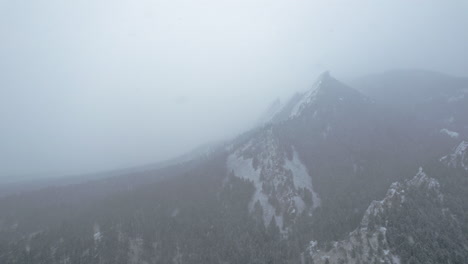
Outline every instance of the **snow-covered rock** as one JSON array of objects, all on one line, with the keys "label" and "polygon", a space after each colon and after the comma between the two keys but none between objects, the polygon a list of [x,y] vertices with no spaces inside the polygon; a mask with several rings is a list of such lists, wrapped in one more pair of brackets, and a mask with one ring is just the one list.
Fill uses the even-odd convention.
[{"label": "snow-covered rock", "polygon": [[413,188],[421,189],[425,192],[434,192],[436,198],[440,201],[444,200],[440,190],[440,183],[435,179],[427,176],[420,167],[419,171],[413,178],[402,183],[398,182],[393,183],[388,190],[383,200],[372,202],[365,212],[361,221],[360,227],[351,232],[348,237],[343,240],[331,243],[331,250],[326,250],[319,247],[315,241],[310,242],[306,252],[313,260],[315,264],[324,263],[347,263],[351,264],[360,263],[376,263],[399,264],[400,258],[389,245],[387,238],[387,222],[386,215],[402,206],[406,201],[406,193],[413,191]]},{"label": "snow-covered rock", "polygon": [[278,111],[275,107],[276,114],[271,118],[271,123],[276,123],[308,116],[312,117],[312,119],[316,119],[324,113],[336,112],[341,106],[348,105],[355,103],[360,104],[365,102],[367,103],[371,102],[371,100],[356,90],[333,78],[328,71],[320,75],[312,86],[307,91],[296,94],[285,103],[281,107]]},{"label": "snow-covered rock", "polygon": [[459,133],[458,133],[454,131],[449,130],[445,128],[444,128],[440,130],[440,133],[445,134],[452,138],[456,138],[455,139],[459,137]]},{"label": "snow-covered rock", "polygon": [[98,224],[95,224],[93,228],[94,232],[93,237],[94,241],[96,244],[100,242],[101,241],[103,236],[100,230],[100,228]]},{"label": "snow-covered rock", "polygon": [[293,219],[305,210],[312,210],[320,205],[320,198],[313,188],[312,179],[308,173],[306,168],[302,163],[298,155],[294,149],[288,151],[280,146],[278,138],[275,135],[272,128],[263,131],[238,148],[228,157],[227,164],[228,170],[238,177],[251,181],[255,187],[255,193],[249,205],[250,209],[254,210],[255,203],[259,202],[262,208],[264,224],[268,224],[274,216],[277,224],[283,229],[283,222],[287,227],[288,223],[284,223],[284,216],[288,219]]},{"label": "snow-covered rock", "polygon": [[465,170],[468,170],[468,156],[467,152],[468,146],[468,141],[462,141],[455,149],[452,153],[441,158],[440,161],[446,165],[447,166],[453,168],[461,168]]},{"label": "snow-covered rock", "polygon": [[312,87],[306,93],[302,95],[302,97],[294,106],[291,111],[289,116],[292,118],[299,116],[305,108],[309,105],[315,100],[316,100],[316,97],[320,90],[324,81],[328,78],[330,78],[329,73],[330,72],[324,72],[326,73],[322,73]]}]

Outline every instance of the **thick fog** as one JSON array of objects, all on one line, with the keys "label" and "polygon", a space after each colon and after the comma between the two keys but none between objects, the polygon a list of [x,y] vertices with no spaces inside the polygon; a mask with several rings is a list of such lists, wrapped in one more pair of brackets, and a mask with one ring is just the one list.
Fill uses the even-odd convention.
[{"label": "thick fog", "polygon": [[339,79],[348,80],[355,76],[397,68],[421,68],[459,75],[468,75],[468,2],[463,0],[391,0],[384,1],[366,0],[302,0],[238,0],[234,1],[216,0],[82,0],[78,1],[48,0],[0,0],[0,179],[77,174],[146,164],[174,157],[203,143],[232,137],[253,125],[266,106],[277,97],[286,98],[294,92],[309,87],[318,73],[328,70]]}]

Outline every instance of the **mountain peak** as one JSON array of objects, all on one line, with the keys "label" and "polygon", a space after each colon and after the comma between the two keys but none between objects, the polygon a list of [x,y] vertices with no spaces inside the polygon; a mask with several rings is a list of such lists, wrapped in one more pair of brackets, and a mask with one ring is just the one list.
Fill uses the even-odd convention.
[{"label": "mountain peak", "polygon": [[318,76],[318,80],[326,80],[332,78],[331,74],[330,76],[330,71],[327,70],[323,72]]},{"label": "mountain peak", "polygon": [[[331,107],[336,109],[336,106],[347,104],[361,104],[364,102],[371,102],[368,98],[356,90],[334,78],[328,70],[319,75],[311,87],[306,91],[301,93],[297,93],[283,104],[275,104],[276,108],[273,116],[266,120],[263,118],[262,124],[267,123],[275,123],[299,117],[313,108],[312,112],[313,116],[316,111],[317,110]],[[268,112],[273,112],[269,110]]]},{"label": "mountain peak", "polygon": [[323,107],[328,107],[334,105],[341,104],[348,100],[348,102],[355,101],[355,102],[362,101],[366,101],[366,97],[364,96],[356,90],[339,81],[330,75],[330,71],[326,71],[319,75],[312,87],[304,93],[299,95],[292,99],[294,101],[289,103],[289,109],[283,109],[288,111],[288,118],[294,118],[300,116],[307,109],[314,105],[320,104]]}]

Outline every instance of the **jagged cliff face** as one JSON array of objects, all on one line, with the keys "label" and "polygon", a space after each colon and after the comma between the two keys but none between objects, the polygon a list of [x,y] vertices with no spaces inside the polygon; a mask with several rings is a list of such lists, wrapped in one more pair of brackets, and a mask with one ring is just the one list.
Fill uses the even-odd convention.
[{"label": "jagged cliff face", "polygon": [[440,161],[449,167],[454,168],[459,168],[468,171],[468,141],[462,141],[456,148],[453,153],[445,156],[440,159]]},{"label": "jagged cliff face", "polygon": [[[449,154],[437,160],[464,137],[449,129],[441,129],[439,119],[432,123],[391,111],[325,73],[305,93],[299,93],[284,104],[274,103],[257,126],[231,141],[205,147],[186,156],[164,169],[145,172],[143,177],[127,177],[124,182],[114,179],[69,187],[41,191],[0,200],[0,263],[90,263],[302,263],[425,263],[468,263],[468,168],[467,142],[463,141]],[[103,192],[102,185],[112,188],[113,192]],[[425,168],[412,177],[421,164]]]},{"label": "jagged cliff face", "polygon": [[[346,166],[355,174],[360,170],[358,161],[353,162],[353,158],[345,157],[333,164],[329,161],[325,163],[308,155],[304,149],[313,149],[315,156],[329,152],[337,155],[346,145],[330,148],[326,142],[333,141],[344,132],[341,128],[349,116],[362,113],[371,105],[371,101],[360,93],[336,80],[327,73],[322,74],[308,91],[295,96],[280,109],[269,121],[241,143],[229,148],[230,154],[227,161],[228,171],[238,177],[250,180],[254,185],[256,190],[249,206],[251,211],[261,210],[265,224],[269,224],[273,217],[280,228],[286,231],[295,221],[298,216],[304,212],[308,215],[312,215],[314,210],[321,205],[320,192],[314,184],[314,177],[310,172],[319,174],[320,170],[314,168],[314,162],[335,166],[341,162],[341,166]],[[355,139],[364,140],[362,135],[353,131],[346,131]],[[356,118],[356,122],[368,122],[366,114]]]},{"label": "jagged cliff face", "polygon": [[[442,191],[441,184],[438,180],[429,176],[420,168],[418,173],[412,178],[403,182],[396,182],[391,185],[383,199],[379,201],[373,201],[366,210],[358,227],[342,240],[320,245],[315,241],[311,241],[302,259],[316,263],[386,263],[390,264],[409,263],[465,263],[468,257],[468,240],[466,236],[466,215],[460,211],[459,204],[453,203],[454,199],[463,199],[455,193],[460,192],[454,189],[453,184],[457,184],[455,175],[440,175],[446,184],[445,188],[455,192],[450,194],[448,201]],[[449,168],[467,170],[463,162],[467,145],[464,140],[452,153],[440,159],[441,164]],[[460,188],[466,190],[466,186]]]},{"label": "jagged cliff face", "polygon": [[[396,232],[391,228],[388,227],[393,225],[389,216],[393,214],[399,215],[403,206],[411,206],[413,210],[418,210],[417,201],[412,200],[407,194],[413,192],[418,192],[424,195],[432,202],[434,207],[438,207],[442,211],[443,196],[440,190],[440,184],[436,179],[429,177],[423,172],[421,168],[417,175],[404,183],[396,182],[392,184],[383,200],[377,201],[373,201],[364,214],[359,227],[348,235],[346,239],[331,243],[331,249],[321,248],[317,247],[317,242],[313,241],[310,244],[307,252],[311,257],[315,263],[383,263],[396,264],[401,262],[398,254],[398,250],[393,244],[388,241],[388,232]],[[449,214],[445,210],[443,214]]]},{"label": "jagged cliff face", "polygon": [[320,197],[314,190],[311,178],[306,168],[302,163],[297,153],[294,148],[287,149],[283,146],[281,146],[279,140],[275,135],[272,126],[264,130],[234,151],[228,158],[227,163],[227,167],[235,176],[249,180],[254,184],[255,192],[249,205],[250,211],[260,210],[265,224],[268,225],[273,217],[281,229],[285,229],[292,224],[297,216],[305,211],[311,215],[314,208],[320,207]]},{"label": "jagged cliff face", "polygon": [[303,93],[299,93],[294,96],[275,114],[271,120],[274,123],[278,123],[294,119],[310,119],[322,118],[326,115],[336,114],[344,108],[348,107],[351,105],[358,107],[363,107],[363,105],[370,104],[371,100],[356,90],[342,83],[331,76],[329,72],[322,73],[309,90]]},{"label": "jagged cliff face", "polygon": [[[315,216],[318,229],[333,229],[333,232],[321,235],[323,239],[336,238],[351,231],[357,224],[369,201],[382,196],[389,184],[417,168],[413,163],[426,159],[421,148],[428,139],[424,126],[419,126],[410,119],[406,119],[386,113],[360,92],[335,79],[327,72],[321,75],[308,91],[296,95],[278,109],[278,103],[273,104],[276,112],[270,120],[228,148],[229,155],[227,161],[228,172],[238,177],[249,180],[255,185],[255,194],[249,205],[251,212],[261,209],[265,224],[269,224],[273,217],[280,228],[286,231],[304,211],[310,216],[320,205],[326,207],[326,212]],[[349,193],[353,193],[369,183],[373,186],[364,193],[349,199]],[[341,217],[343,202],[349,205],[346,209],[352,221]],[[333,221],[325,221],[327,217],[337,219]]]}]

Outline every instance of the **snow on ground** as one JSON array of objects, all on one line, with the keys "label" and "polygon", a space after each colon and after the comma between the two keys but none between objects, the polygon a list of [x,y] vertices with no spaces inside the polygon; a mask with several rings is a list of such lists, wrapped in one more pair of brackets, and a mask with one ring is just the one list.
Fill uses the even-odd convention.
[{"label": "snow on ground", "polygon": [[[292,109],[291,113],[290,114],[290,118],[293,118],[300,115],[302,112],[307,106],[308,105],[315,100],[317,94],[323,82],[323,79],[328,77],[330,73],[326,72],[322,74],[321,74],[318,79],[313,86],[313,87],[306,92],[299,101]],[[341,102],[344,98],[340,98]]]},{"label": "snow on ground", "polygon": [[94,232],[94,233],[93,237],[96,244],[98,242],[101,241],[102,237],[102,233],[100,232],[100,228],[98,224],[95,224],[93,228]]},{"label": "snow on ground", "polygon": [[[396,182],[391,185],[384,199],[379,201],[373,201],[365,212],[360,224],[360,227],[349,233],[348,237],[340,241],[333,242],[330,250],[318,247],[316,241],[311,241],[306,251],[312,258],[314,263],[318,264],[331,263],[347,263],[351,264],[364,263],[376,263],[401,264],[400,258],[392,252],[387,240],[387,229],[385,226],[388,221],[373,222],[372,225],[370,220],[378,218],[384,219],[386,213],[393,208],[397,208],[405,202],[404,195],[406,190],[413,187],[424,188],[435,191],[439,199],[443,199],[439,189],[439,184],[437,180],[426,175],[421,167],[418,173],[410,180],[403,182],[405,183]],[[355,254],[358,247],[360,254]],[[381,254],[379,249],[382,249]]]},{"label": "snow on ground", "polygon": [[457,155],[463,155],[465,154],[467,149],[468,149],[468,141],[462,141],[456,149],[454,154]]},{"label": "snow on ground", "polygon": [[401,262],[399,257],[394,255],[393,254],[392,259],[393,263],[396,264],[400,264]]},{"label": "snow on ground", "polygon": [[457,147],[452,154],[447,155],[441,158],[440,159],[441,162],[450,167],[455,168],[459,167],[468,170],[468,157],[466,153],[467,153],[468,147],[468,141],[462,141]]},{"label": "snow on ground", "polygon": [[317,92],[317,87],[319,87],[321,83],[321,80],[319,80],[319,82],[310,90],[303,95],[301,99],[293,108],[290,115],[291,118],[295,117],[301,114],[302,110],[313,101]]},{"label": "snow on ground", "polygon": [[451,137],[452,138],[457,138],[459,137],[459,133],[452,131],[449,130],[445,128],[444,128],[440,130],[440,133],[445,134]]},{"label": "snow on ground", "polygon": [[[278,140],[274,135],[272,131],[268,130],[263,133],[258,137],[241,146],[228,157],[227,162],[227,167],[229,172],[233,172],[235,176],[251,181],[255,187],[255,193],[249,205],[251,211],[258,200],[263,209],[263,219],[265,224],[269,224],[273,216],[274,216],[278,226],[283,227],[283,214],[287,213],[293,216],[303,212],[306,208],[307,204],[303,199],[301,193],[303,187],[312,193],[312,209],[320,206],[320,199],[317,193],[313,190],[312,179],[308,173],[306,168],[299,159],[297,152],[293,149],[293,154],[290,161],[286,152],[280,148]],[[276,209],[270,202],[272,198],[280,203]],[[272,189],[277,191],[272,193]],[[254,159],[256,163],[254,167]]]},{"label": "snow on ground", "polygon": [[142,262],[143,248],[143,239],[141,238],[136,238],[134,239],[130,239],[129,244],[129,262],[130,264],[134,264],[141,263]]},{"label": "snow on ground", "polygon": [[306,188],[310,190],[312,194],[313,202],[313,208],[320,207],[321,201],[317,193],[313,190],[312,179],[310,175],[309,175],[305,166],[299,159],[297,152],[294,149],[293,156],[292,160],[286,160],[285,164],[285,168],[290,170],[293,174],[294,184],[296,188]]},{"label": "snow on ground", "polygon": [[233,171],[235,176],[252,181],[255,187],[255,192],[253,197],[249,205],[251,211],[258,200],[263,209],[263,219],[266,226],[270,222],[273,216],[275,215],[275,219],[278,226],[281,227],[283,222],[281,216],[276,216],[275,213],[275,208],[270,204],[268,200],[268,196],[262,191],[262,182],[260,179],[260,167],[256,171],[252,164],[253,160],[252,158],[246,159],[239,157],[234,153],[229,156],[228,159],[227,164],[229,171]]}]

